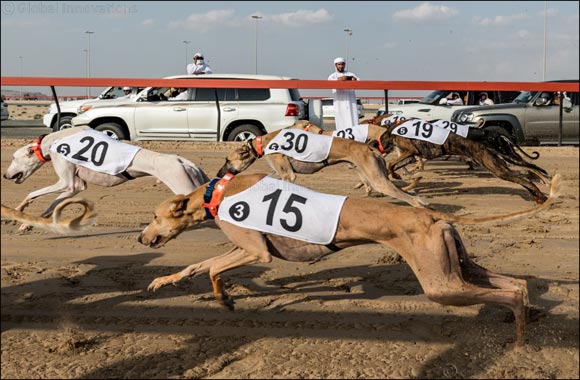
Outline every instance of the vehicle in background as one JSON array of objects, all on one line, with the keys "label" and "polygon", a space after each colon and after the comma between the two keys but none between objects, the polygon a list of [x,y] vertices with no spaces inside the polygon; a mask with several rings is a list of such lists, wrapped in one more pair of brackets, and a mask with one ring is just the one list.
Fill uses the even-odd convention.
[{"label": "vehicle in background", "polygon": [[[334,111],[333,98],[323,98],[321,99],[322,105],[322,115],[323,119],[330,118],[334,119],[335,116]],[[364,108],[362,103],[360,99],[357,99],[357,104],[358,118],[360,119],[364,117]]]},{"label": "vehicle in background", "polygon": [[[389,113],[428,120],[449,120],[454,112],[462,108],[479,105],[479,94],[482,92],[487,92],[489,97],[495,104],[510,103],[519,95],[520,91],[478,91],[446,90],[437,90],[430,93],[417,103],[397,105],[389,106]],[[453,92],[457,92],[464,101],[464,106],[454,106],[446,104],[446,97]],[[379,116],[385,113],[385,107],[380,107],[375,116]]]},{"label": "vehicle in background", "polygon": [[[555,92],[533,91],[523,91],[512,103],[477,107],[455,111],[451,117],[452,121],[472,127],[494,130],[508,137],[520,145],[535,145],[558,144],[560,131],[560,115],[559,94]],[[569,145],[579,145],[579,92],[566,93],[562,101],[562,144]],[[566,82],[579,82],[577,81],[562,81]]]},{"label": "vehicle in background", "polygon": [[9,118],[8,106],[3,97],[2,96],[1,103],[1,120],[8,120]]},{"label": "vehicle in background", "polygon": [[[125,96],[123,91],[123,87],[110,87],[105,90],[95,99],[85,99],[59,102],[60,110],[60,121],[59,125],[56,125],[57,119],[57,110],[56,103],[51,104],[48,109],[48,113],[43,116],[43,124],[54,131],[73,127],[71,121],[73,117],[77,116],[79,107],[85,103],[91,101],[116,100],[117,98]],[[137,95],[143,88],[132,87],[132,94]]]},{"label": "vehicle in background", "polygon": [[391,104],[394,104],[399,105],[410,104],[419,103],[420,101],[420,99],[399,99],[395,102]]},{"label": "vehicle in background", "polygon": [[[290,126],[297,120],[308,118],[307,104],[302,100],[298,89],[271,88],[237,88],[234,83],[231,88],[188,88],[186,100],[169,100],[167,94],[174,89],[170,87],[149,87],[140,92],[136,101],[91,108],[72,119],[73,126],[89,126],[119,140],[141,141],[146,140],[222,141],[246,141],[257,136]],[[215,79],[276,80],[291,80],[291,78],[277,76],[234,74],[208,74],[203,76],[191,75],[172,76],[164,79],[210,80]]]}]

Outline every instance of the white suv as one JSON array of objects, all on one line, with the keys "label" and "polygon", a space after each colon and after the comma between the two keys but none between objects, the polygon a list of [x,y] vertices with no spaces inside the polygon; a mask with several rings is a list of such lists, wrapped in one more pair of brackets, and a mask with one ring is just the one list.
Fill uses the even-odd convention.
[{"label": "white suv", "polygon": [[[60,122],[57,126],[57,110],[56,103],[53,103],[49,106],[48,113],[43,116],[43,124],[47,127],[53,129],[53,131],[70,128],[72,127],[71,121],[73,117],[77,116],[79,107],[87,102],[118,100],[117,98],[125,96],[124,92],[122,91],[123,87],[110,87],[105,90],[95,99],[86,99],[70,101],[59,102],[60,110]],[[132,88],[132,94],[135,95],[144,88]]]},{"label": "white suv", "polygon": [[[322,107],[322,117],[325,118],[330,118],[334,119],[335,116],[334,111],[333,98],[323,98],[321,99]],[[357,104],[358,118],[360,119],[364,117],[364,110],[363,105],[360,99],[357,98]]]},{"label": "white suv", "polygon": [[[160,88],[154,87],[146,88],[138,94],[136,101],[94,107],[72,119],[73,126],[89,126],[117,139],[134,141],[147,140],[231,141],[244,141],[257,136],[292,125],[296,120],[308,118],[306,104],[301,98],[298,89],[236,88],[234,83],[231,88],[188,88],[186,100],[172,100],[165,95],[173,89],[168,87]],[[231,74],[209,74],[202,76],[190,75],[172,76],[165,79],[207,80],[216,79],[277,80],[290,80],[290,78],[276,76]]]}]

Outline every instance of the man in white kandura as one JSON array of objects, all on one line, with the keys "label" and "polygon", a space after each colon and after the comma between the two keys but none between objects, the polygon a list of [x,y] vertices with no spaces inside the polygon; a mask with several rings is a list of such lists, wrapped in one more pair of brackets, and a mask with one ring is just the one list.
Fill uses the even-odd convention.
[{"label": "man in white kandura", "polygon": [[210,66],[205,63],[204,59],[203,54],[199,53],[194,53],[193,59],[194,63],[188,64],[186,70],[188,75],[193,75],[212,74],[213,72]]},{"label": "man in white kandura", "polygon": [[[358,124],[358,114],[355,91],[351,90],[333,89],[334,101],[333,99],[335,117],[336,129],[338,130],[352,127]],[[353,72],[345,71],[346,65],[344,58],[339,57],[334,60],[335,69],[336,71],[329,76],[327,80],[334,80],[343,81],[352,80],[352,81],[361,80]]]}]

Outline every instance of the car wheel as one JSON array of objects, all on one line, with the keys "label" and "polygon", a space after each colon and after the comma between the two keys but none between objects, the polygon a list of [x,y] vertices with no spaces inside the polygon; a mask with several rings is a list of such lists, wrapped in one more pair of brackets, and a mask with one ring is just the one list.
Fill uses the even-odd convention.
[{"label": "car wheel", "polygon": [[119,124],[115,123],[105,123],[93,128],[96,130],[101,132],[114,139],[119,140],[124,140],[128,139],[128,135],[127,137],[124,132],[122,127]]},{"label": "car wheel", "polygon": [[227,141],[248,141],[254,138],[263,134],[259,128],[254,125],[249,124],[245,124],[239,126],[235,128],[230,132],[228,136]]},{"label": "car wheel", "polygon": [[56,125],[56,119],[53,127],[53,131],[55,132],[66,129],[69,129],[73,127],[72,122],[72,116],[61,116],[59,125]]},{"label": "car wheel", "polygon": [[517,140],[515,136],[507,130],[505,128],[498,126],[490,126],[483,129],[491,135],[500,135],[505,137],[512,141],[515,144],[517,144]]}]

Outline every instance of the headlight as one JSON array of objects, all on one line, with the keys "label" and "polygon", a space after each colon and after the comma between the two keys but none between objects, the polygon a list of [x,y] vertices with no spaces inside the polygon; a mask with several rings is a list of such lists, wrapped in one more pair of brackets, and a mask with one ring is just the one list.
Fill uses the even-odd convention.
[{"label": "headlight", "polygon": [[82,105],[78,108],[77,113],[80,114],[81,114],[91,109],[93,107],[90,105]]},{"label": "headlight", "polygon": [[469,123],[473,121],[473,114],[471,113],[461,113],[458,118],[458,122],[463,123]]},{"label": "headlight", "polygon": [[395,115],[399,115],[403,114],[403,111],[398,110],[398,111],[396,110],[394,111],[389,111],[390,114]]}]

